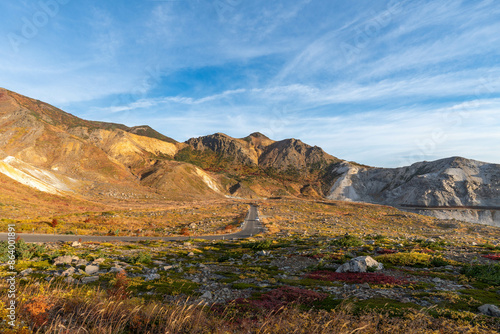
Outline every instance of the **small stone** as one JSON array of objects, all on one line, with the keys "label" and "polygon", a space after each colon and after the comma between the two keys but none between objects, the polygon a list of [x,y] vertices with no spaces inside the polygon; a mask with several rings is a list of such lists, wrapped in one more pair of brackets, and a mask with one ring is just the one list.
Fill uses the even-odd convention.
[{"label": "small stone", "polygon": [[370,289],[371,288],[369,284],[368,283],[364,283],[360,285],[360,287],[366,289]]},{"label": "small stone", "polygon": [[20,272],[20,275],[23,276],[23,277],[28,275],[32,273],[33,271],[33,269],[29,268],[27,269],[26,269]]},{"label": "small stone", "polygon": [[76,282],[75,278],[74,278],[70,276],[68,278],[67,276],[64,280],[64,282],[71,284],[77,283]]},{"label": "small stone", "polygon": [[242,256],[242,260],[252,259],[252,255],[251,257],[249,254],[245,254]]},{"label": "small stone", "polygon": [[192,256],[196,255],[192,252],[190,252],[186,255],[192,257]]},{"label": "small stone", "polygon": [[437,277],[436,277],[431,280],[435,283],[442,283],[443,281],[443,280]]},{"label": "small stone", "polygon": [[259,251],[255,254],[258,256],[269,256],[270,254],[270,252],[268,251],[263,250]]},{"label": "small stone", "polygon": [[167,265],[162,267],[161,266],[160,270],[167,271],[174,268],[174,266],[172,265]]},{"label": "small stone", "polygon": [[484,304],[478,308],[481,313],[486,315],[496,317],[500,317],[500,308],[494,305],[490,304]]},{"label": "small stone", "polygon": [[203,293],[200,298],[208,300],[211,300],[212,298],[213,297],[211,292],[209,291],[207,291]]},{"label": "small stone", "polygon": [[206,265],[202,263],[198,263],[196,266],[201,269],[204,270],[210,269],[206,266]]},{"label": "small stone", "polygon": [[106,261],[104,258],[99,258],[97,259],[93,261],[92,260],[92,264],[97,265],[101,264]]},{"label": "small stone", "polygon": [[73,264],[76,266],[86,266],[88,263],[88,261],[84,259],[80,259],[78,260]]},{"label": "small stone", "polygon": [[150,274],[145,276],[145,281],[149,281],[161,278],[162,277],[158,274]]},{"label": "small stone", "polygon": [[95,265],[89,265],[85,267],[85,272],[89,275],[91,275],[97,273],[99,270],[99,266]]},{"label": "small stone", "polygon": [[98,281],[99,277],[97,276],[92,276],[88,277],[82,277],[80,281],[81,281],[82,284],[85,284],[93,282]]},{"label": "small stone", "polygon": [[62,272],[61,276],[65,277],[73,275],[75,272],[75,268],[71,267]]},{"label": "small stone", "polygon": [[75,241],[70,245],[73,247],[81,247],[81,243],[77,241]]},{"label": "small stone", "polygon": [[112,267],[111,269],[110,267],[109,273],[114,273],[125,272],[125,270],[123,268],[119,267]]}]

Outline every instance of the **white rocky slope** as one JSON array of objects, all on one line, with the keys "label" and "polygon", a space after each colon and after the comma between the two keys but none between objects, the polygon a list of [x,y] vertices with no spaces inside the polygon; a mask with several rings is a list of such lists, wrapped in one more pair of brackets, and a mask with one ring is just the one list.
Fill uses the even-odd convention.
[{"label": "white rocky slope", "polygon": [[[407,167],[395,168],[369,168],[357,166],[347,162],[342,163],[333,171],[338,175],[327,196],[328,199],[368,202],[396,206],[455,207],[500,207],[500,165],[487,163],[458,157],[453,157],[432,162],[419,162]],[[475,219],[469,219],[470,214],[455,214],[455,217],[470,221],[479,222],[475,212]],[[492,215],[480,215],[487,217]],[[484,220],[483,223],[491,223]]]}]

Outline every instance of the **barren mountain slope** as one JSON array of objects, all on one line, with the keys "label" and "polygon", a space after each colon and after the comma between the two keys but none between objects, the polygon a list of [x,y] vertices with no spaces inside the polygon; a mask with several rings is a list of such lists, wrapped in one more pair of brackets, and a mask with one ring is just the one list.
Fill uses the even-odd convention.
[{"label": "barren mountain slope", "polygon": [[[144,197],[147,192],[164,192],[167,197],[170,191],[182,186],[182,182],[173,183],[167,182],[163,184],[154,181],[146,187],[139,177],[152,168],[161,173],[159,161],[172,159],[179,149],[186,146],[158,133],[147,126],[130,128],[119,124],[96,122],[83,120],[47,104],[0,88],[0,146],[1,172],[17,181],[43,191],[61,195],[104,195],[112,198],[118,194],[124,198]],[[191,175],[184,175],[190,184],[206,185],[207,176],[194,169]],[[195,195],[206,196],[206,191],[200,192],[187,187],[188,196]],[[221,195],[217,191],[208,189],[215,194]]]},{"label": "barren mountain slope", "polygon": [[336,171],[339,175],[327,198],[334,199],[349,200],[396,205],[445,206],[500,206],[500,165],[486,163],[457,157],[453,157],[432,162],[419,162],[407,167],[389,169],[381,168],[368,168],[360,167],[347,163],[342,164]]}]

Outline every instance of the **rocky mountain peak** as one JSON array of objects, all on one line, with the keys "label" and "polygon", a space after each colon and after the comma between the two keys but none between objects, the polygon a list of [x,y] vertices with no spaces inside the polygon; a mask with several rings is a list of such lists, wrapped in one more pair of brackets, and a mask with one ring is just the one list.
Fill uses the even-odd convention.
[{"label": "rocky mountain peak", "polygon": [[251,137],[262,139],[268,139],[269,141],[269,138],[263,134],[259,132],[254,132],[252,133],[246,138]]}]

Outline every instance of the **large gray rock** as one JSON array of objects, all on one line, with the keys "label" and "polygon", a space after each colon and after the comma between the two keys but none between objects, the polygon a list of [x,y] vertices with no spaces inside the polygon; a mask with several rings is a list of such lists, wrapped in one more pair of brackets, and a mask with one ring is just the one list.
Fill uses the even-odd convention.
[{"label": "large gray rock", "polygon": [[33,273],[33,269],[29,268],[27,269],[26,269],[20,272],[20,275],[24,277],[25,276],[29,275],[29,274]]},{"label": "large gray rock", "polygon": [[494,305],[490,304],[484,304],[478,308],[480,312],[486,315],[496,317],[500,317],[500,308]]},{"label": "large gray rock", "polygon": [[149,281],[161,278],[162,277],[158,274],[152,273],[153,274],[149,274],[145,276],[145,281]]},{"label": "large gray rock", "polygon": [[86,274],[91,275],[97,273],[99,270],[99,266],[97,265],[89,265],[85,267],[85,270]]},{"label": "large gray rock", "polygon": [[114,273],[125,272],[125,270],[123,268],[115,266],[115,267],[110,268],[109,273]]},{"label": "large gray rock", "polygon": [[77,283],[77,280],[74,278],[70,276],[68,278],[67,276],[64,280],[64,282],[71,284]]},{"label": "large gray rock", "polygon": [[[406,167],[394,168],[371,168],[359,166],[348,162],[343,162],[337,165],[331,173],[337,175],[326,198],[336,200],[359,201],[379,204],[421,206],[489,206],[493,207],[500,206],[500,165],[455,157],[429,162],[419,162]],[[411,211],[441,218],[453,218],[466,221],[500,226],[500,215],[495,215],[495,211],[489,210],[421,210],[415,209]]]},{"label": "large gray rock", "polygon": [[336,271],[340,273],[343,272],[367,272],[368,268],[373,268],[376,270],[383,270],[383,265],[375,260],[369,256],[361,256],[350,260],[349,262],[345,263],[339,267]]},{"label": "large gray rock", "polygon": [[212,293],[210,291],[206,291],[199,297],[206,300],[211,300],[213,297]]}]

